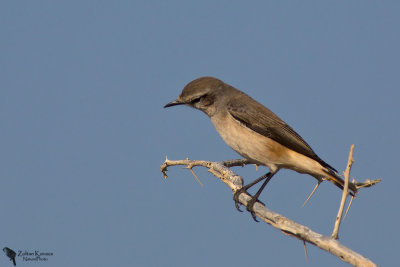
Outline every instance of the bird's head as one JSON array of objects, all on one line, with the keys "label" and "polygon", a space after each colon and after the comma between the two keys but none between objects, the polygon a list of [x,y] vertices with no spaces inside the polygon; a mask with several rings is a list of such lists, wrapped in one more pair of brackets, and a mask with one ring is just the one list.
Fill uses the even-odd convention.
[{"label": "bird's head", "polygon": [[211,117],[215,113],[216,109],[215,103],[220,98],[216,97],[223,92],[225,85],[221,80],[211,77],[202,77],[192,81],[186,85],[177,99],[165,105],[164,108],[165,108],[177,105],[186,105],[200,110],[204,112]]}]

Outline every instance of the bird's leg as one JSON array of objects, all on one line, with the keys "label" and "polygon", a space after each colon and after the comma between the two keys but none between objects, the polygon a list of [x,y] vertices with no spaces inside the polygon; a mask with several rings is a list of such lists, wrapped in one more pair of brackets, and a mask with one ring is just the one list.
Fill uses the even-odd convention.
[{"label": "bird's leg", "polygon": [[236,209],[241,212],[243,211],[240,209],[239,195],[244,192],[247,192],[247,189],[251,188],[253,186],[266,178],[270,175],[271,175],[271,172],[268,172],[259,178],[255,180],[247,185],[242,187],[241,189],[237,190],[234,194],[233,201],[234,199]]},{"label": "bird's leg", "polygon": [[258,198],[263,190],[267,184],[269,182],[276,172],[270,172],[266,175],[266,179],[260,188],[257,192],[247,203],[246,208],[251,214],[254,221],[258,222],[258,220],[256,218],[253,208],[254,204],[258,201]]}]

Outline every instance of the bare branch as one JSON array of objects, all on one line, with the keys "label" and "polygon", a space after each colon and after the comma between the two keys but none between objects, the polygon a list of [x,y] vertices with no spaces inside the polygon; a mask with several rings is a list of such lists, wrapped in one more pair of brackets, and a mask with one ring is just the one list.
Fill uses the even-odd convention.
[{"label": "bare branch", "polygon": [[348,194],[349,179],[351,167],[354,162],[353,157],[354,145],[351,145],[346,169],[344,173],[344,185],[343,189],[341,202],[340,204],[338,213],[336,218],[334,227],[333,232],[331,236],[335,239],[338,239],[338,234],[342,216],[346,200],[349,193]]},{"label": "bare branch", "polygon": [[[342,260],[349,263],[354,266],[378,266],[367,258],[345,246],[333,238],[315,232],[307,227],[297,223],[277,213],[270,210],[258,201],[253,207],[255,213],[260,219],[278,229],[283,233],[297,238],[303,241],[314,245],[338,257]],[[236,166],[242,166],[253,163],[246,160],[234,160],[223,162],[213,162],[198,160],[188,160],[190,159],[173,161],[168,159],[159,167],[165,178],[167,178],[167,168],[170,166],[183,165],[193,167],[198,166],[202,166],[208,169],[208,171],[218,178],[231,188],[234,193],[243,186],[243,181],[242,177],[233,172],[229,167]],[[240,203],[244,205],[251,199],[250,195],[244,192],[240,194],[239,199]],[[371,181],[369,180],[363,183],[357,183],[358,188],[370,186],[380,181],[375,180]]]}]

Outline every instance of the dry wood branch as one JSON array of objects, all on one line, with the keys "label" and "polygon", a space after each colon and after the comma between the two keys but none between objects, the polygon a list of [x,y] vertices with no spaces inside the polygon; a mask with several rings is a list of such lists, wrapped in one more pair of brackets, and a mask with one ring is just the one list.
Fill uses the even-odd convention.
[{"label": "dry wood branch", "polygon": [[[332,238],[315,232],[310,229],[287,218],[282,215],[270,210],[262,204],[258,202],[254,204],[254,212],[260,219],[283,232],[284,234],[292,236],[316,246],[338,257],[342,260],[354,266],[378,266],[367,258],[343,245],[339,241]],[[173,161],[166,158],[165,162],[159,167],[165,178],[167,178],[167,168],[170,166],[182,165],[191,167],[200,166],[206,167],[210,173],[217,177],[227,185],[235,192],[243,186],[243,179],[228,168],[234,166],[241,166],[252,163],[245,160],[233,160],[225,162],[213,162],[198,160],[179,160]],[[239,200],[241,204],[246,205],[251,198],[250,194],[244,193],[240,193]],[[356,184],[358,188],[370,186],[380,181],[371,181],[369,180],[365,182]]]},{"label": "dry wood branch", "polygon": [[331,236],[335,239],[338,239],[338,235],[340,224],[342,220],[342,217],[345,204],[348,194],[349,179],[350,173],[351,168],[354,161],[353,157],[354,145],[351,145],[346,169],[344,173],[344,185],[343,189],[341,202],[340,204],[338,213],[336,218],[334,227],[333,232]]}]

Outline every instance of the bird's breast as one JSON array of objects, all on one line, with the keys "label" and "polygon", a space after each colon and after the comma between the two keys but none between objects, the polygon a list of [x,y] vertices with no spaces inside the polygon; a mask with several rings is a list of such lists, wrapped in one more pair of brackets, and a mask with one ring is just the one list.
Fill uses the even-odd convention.
[{"label": "bird's breast", "polygon": [[319,170],[321,167],[318,162],[294,151],[267,137],[254,131],[234,118],[229,113],[223,114],[220,113],[219,116],[214,116],[210,119],[223,139],[229,146],[243,157],[253,161],[258,164],[267,166],[271,171],[275,171],[281,168],[291,169],[301,173],[308,173],[312,175],[320,175],[314,171]]},{"label": "bird's breast", "polygon": [[287,149],[275,141],[260,134],[245,126],[234,118],[228,113],[223,116],[215,116],[210,119],[225,142],[234,150],[242,156],[248,159],[252,160],[261,165],[267,166],[271,169],[277,169],[282,164],[288,160],[284,160],[288,156],[286,152]]}]

